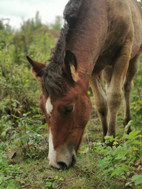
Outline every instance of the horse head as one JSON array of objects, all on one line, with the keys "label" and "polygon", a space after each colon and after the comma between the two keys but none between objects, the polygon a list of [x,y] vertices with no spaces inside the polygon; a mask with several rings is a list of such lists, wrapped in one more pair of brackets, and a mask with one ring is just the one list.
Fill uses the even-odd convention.
[{"label": "horse head", "polygon": [[39,105],[46,117],[47,122],[49,131],[49,152],[48,156],[50,165],[58,169],[66,167],[67,168],[71,166],[75,163],[76,159],[76,154],[78,150],[84,132],[85,126],[89,119],[91,111],[91,103],[89,98],[88,93],[89,78],[81,79],[77,71],[77,61],[75,55],[69,51],[67,51],[64,59],[64,63],[59,65],[53,63],[46,66],[46,65],[37,62],[27,57],[32,66],[32,72],[36,79],[40,80],[42,87],[42,92],[40,96],[40,101]]}]

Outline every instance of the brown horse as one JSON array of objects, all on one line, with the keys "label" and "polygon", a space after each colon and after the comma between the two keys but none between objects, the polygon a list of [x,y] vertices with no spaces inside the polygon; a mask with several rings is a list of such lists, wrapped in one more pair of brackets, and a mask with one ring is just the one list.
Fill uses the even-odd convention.
[{"label": "brown horse", "polygon": [[[138,58],[142,50],[142,11],[136,0],[70,0],[66,6],[64,12],[65,24],[61,32],[60,37],[52,55],[49,65],[45,65],[37,62],[27,57],[32,66],[32,70],[36,78],[41,81],[42,91],[40,98],[40,107],[45,115],[46,117],[49,130],[49,162],[51,166],[58,168],[69,167],[75,163],[77,150],[78,150],[86,124],[89,119],[91,112],[91,103],[87,93],[89,84],[90,81],[94,94],[96,108],[101,120],[103,131],[103,136],[115,136],[116,119],[118,110],[121,102],[122,89],[124,89],[125,107],[124,124],[126,125],[129,121],[131,119],[129,101],[133,78],[137,71],[137,66]],[[106,80],[107,86],[106,92],[104,92],[103,82],[103,78]]]}]

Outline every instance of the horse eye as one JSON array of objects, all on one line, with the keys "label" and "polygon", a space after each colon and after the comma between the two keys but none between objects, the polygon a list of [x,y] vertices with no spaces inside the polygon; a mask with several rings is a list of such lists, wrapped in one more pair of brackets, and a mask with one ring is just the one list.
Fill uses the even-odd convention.
[{"label": "horse eye", "polygon": [[73,106],[69,106],[65,107],[65,112],[63,113],[67,114],[71,113],[73,110]]}]

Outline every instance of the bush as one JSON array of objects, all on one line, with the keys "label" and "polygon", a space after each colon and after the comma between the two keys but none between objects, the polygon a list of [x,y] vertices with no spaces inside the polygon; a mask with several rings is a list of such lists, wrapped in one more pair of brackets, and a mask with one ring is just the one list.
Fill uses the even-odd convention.
[{"label": "bush", "polygon": [[[44,125],[42,116],[38,107],[40,92],[40,85],[33,77],[30,72],[30,65],[26,59],[26,55],[28,55],[35,59],[39,61],[44,62],[49,58],[51,49],[54,45],[56,41],[57,33],[50,30],[48,26],[43,25],[36,14],[36,18],[24,22],[19,31],[13,31],[8,29],[4,25],[0,29],[0,91],[0,141],[6,142],[7,146],[12,144],[13,145],[19,147],[23,150],[24,156],[31,157],[37,157],[39,150],[43,154],[45,149],[46,153],[47,153],[47,145],[46,136],[47,130]],[[40,148],[40,142],[46,144],[46,147],[43,149]],[[42,132],[43,136],[40,135]]]}]

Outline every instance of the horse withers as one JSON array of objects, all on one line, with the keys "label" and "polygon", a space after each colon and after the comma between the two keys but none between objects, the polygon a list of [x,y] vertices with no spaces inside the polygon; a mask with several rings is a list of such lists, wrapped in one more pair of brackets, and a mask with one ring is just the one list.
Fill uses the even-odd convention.
[{"label": "horse withers", "polygon": [[[58,169],[66,167],[68,168],[74,164],[76,160],[76,156],[84,131],[86,125],[89,119],[91,112],[91,103],[87,93],[89,84],[90,83],[92,87],[97,111],[101,120],[103,131],[103,136],[115,136],[116,119],[121,101],[122,89],[124,90],[125,104],[124,125],[127,125],[131,118],[130,113],[130,94],[132,87],[132,81],[137,71],[137,65],[138,59],[142,50],[142,11],[136,0],[70,0],[66,6],[64,12],[65,24],[61,31],[60,36],[52,55],[48,65],[37,62],[28,57],[27,57],[32,66],[32,71],[34,75],[40,82],[42,86],[42,92],[40,96],[40,107],[45,115],[49,130],[49,152],[48,156],[50,165]],[[106,79],[107,89],[105,93],[103,83],[103,79]]]}]

